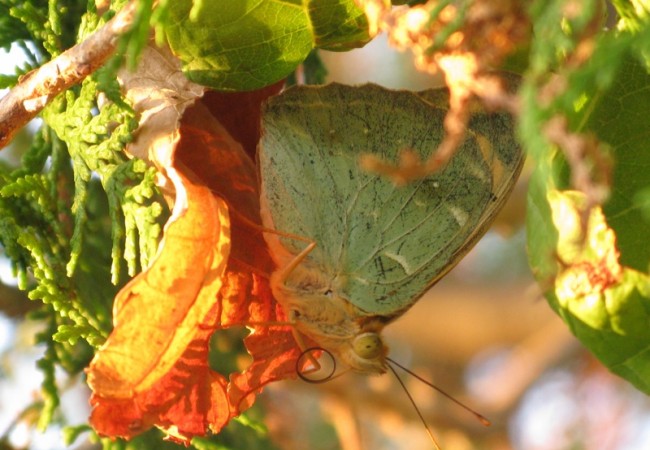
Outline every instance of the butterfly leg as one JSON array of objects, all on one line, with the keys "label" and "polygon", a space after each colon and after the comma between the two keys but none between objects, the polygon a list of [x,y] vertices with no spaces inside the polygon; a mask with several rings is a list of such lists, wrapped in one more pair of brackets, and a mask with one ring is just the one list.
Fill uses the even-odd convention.
[{"label": "butterfly leg", "polygon": [[[275,273],[273,282],[282,286],[286,285],[287,280],[291,274],[303,261],[316,246],[316,242],[310,241],[306,247],[287,264]],[[302,373],[307,374],[314,373],[321,369],[321,365],[308,349],[301,333],[293,326],[292,333],[294,338],[298,346],[302,351],[311,366]],[[296,318],[292,316],[290,311],[289,313],[289,320],[295,323]]]},{"label": "butterfly leg", "polygon": [[280,285],[285,285],[288,278],[291,274],[302,262],[307,256],[316,246],[316,242],[311,241],[308,246],[304,249],[297,255],[287,264],[278,271],[274,278],[275,278]]}]

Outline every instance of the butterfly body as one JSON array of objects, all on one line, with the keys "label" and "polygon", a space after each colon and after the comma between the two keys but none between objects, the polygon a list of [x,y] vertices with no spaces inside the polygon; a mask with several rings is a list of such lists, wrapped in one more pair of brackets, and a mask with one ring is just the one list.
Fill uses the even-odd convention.
[{"label": "butterfly body", "polygon": [[488,227],[516,180],[523,158],[513,137],[512,124],[508,116],[483,114],[470,123],[470,136],[442,171],[400,188],[381,175],[365,172],[357,163],[363,154],[371,153],[394,162],[403,148],[411,148],[425,160],[443,139],[442,124],[445,114],[444,97],[437,91],[416,93],[388,90],[371,84],[356,88],[334,84],[323,87],[295,87],[270,100],[265,109],[259,153],[261,176],[261,213],[264,226],[279,232],[264,234],[277,268],[271,278],[272,291],[298,332],[308,337],[356,371],[367,373],[384,373],[387,349],[381,338],[382,328],[410,308],[425,291],[457,263]]},{"label": "butterfly body", "polygon": [[[382,319],[362,311],[347,299],[340,295],[344,288],[345,276],[330,276],[319,268],[313,267],[309,260],[305,259],[289,270],[276,270],[271,277],[271,287],[274,296],[283,307],[288,318],[295,326],[296,330],[317,342],[319,346],[334,354],[347,366],[358,372],[367,373],[384,373],[386,349],[379,335],[384,326]],[[376,340],[371,338],[370,342],[376,350],[369,355],[360,355],[356,344],[361,336],[368,340],[367,335],[377,336]],[[278,248],[273,252],[273,246],[278,245],[278,241],[271,240],[272,255],[278,255],[285,252],[285,248]],[[276,261],[278,267],[286,268],[291,262],[281,265],[286,259]]]}]

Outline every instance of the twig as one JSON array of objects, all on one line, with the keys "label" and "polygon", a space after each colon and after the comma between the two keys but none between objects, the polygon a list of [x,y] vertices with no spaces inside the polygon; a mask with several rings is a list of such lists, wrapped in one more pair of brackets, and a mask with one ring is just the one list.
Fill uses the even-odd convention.
[{"label": "twig", "polygon": [[571,179],[573,187],[585,193],[587,197],[587,206],[584,213],[583,223],[585,227],[591,207],[601,204],[607,199],[612,181],[612,163],[602,145],[593,134],[583,133],[575,133],[570,131],[566,117],[560,115],[556,115],[548,120],[542,131],[551,142],[557,145],[562,149],[571,169]]},{"label": "twig", "polygon": [[132,0],[108,22],[84,41],[67,50],[57,57],[22,77],[17,85],[13,87],[7,95],[0,100],[0,149],[6,146],[17,132],[39,113],[55,96],[82,80],[103,65],[114,52],[119,38],[133,24],[137,2]]}]

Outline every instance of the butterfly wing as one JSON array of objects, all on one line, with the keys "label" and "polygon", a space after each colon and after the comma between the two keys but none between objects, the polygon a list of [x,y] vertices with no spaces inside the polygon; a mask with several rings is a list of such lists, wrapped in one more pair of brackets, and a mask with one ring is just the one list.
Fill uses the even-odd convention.
[{"label": "butterfly wing", "polygon": [[[265,110],[259,156],[262,184],[262,194],[268,220],[276,230],[313,239],[317,244],[306,262],[337,280],[342,290],[339,294],[368,314],[395,316],[407,309],[436,281],[455,265],[485,231],[515,182],[524,158],[514,138],[512,121],[507,114],[476,114],[471,120],[469,137],[442,171],[402,187],[397,187],[385,177],[362,170],[357,163],[361,155],[371,153],[393,162],[404,147],[416,150],[424,160],[438,147],[443,137],[442,125],[446,110],[441,106],[439,90],[417,94],[406,91],[392,91],[373,85],[357,87],[333,84],[323,87],[295,87],[270,100]],[[281,238],[282,246],[295,256],[306,244],[292,238]]]}]

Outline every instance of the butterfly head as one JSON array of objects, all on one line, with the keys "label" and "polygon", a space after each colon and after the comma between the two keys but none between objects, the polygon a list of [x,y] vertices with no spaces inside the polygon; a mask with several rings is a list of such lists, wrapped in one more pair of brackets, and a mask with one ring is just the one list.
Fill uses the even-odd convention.
[{"label": "butterfly head", "polygon": [[350,302],[342,292],[346,279],[340,276],[332,278],[322,271],[304,264],[295,267],[288,279],[283,279],[281,273],[275,272],[271,277],[271,285],[274,296],[284,308],[290,321],[294,324],[296,331],[312,340],[320,347],[326,350],[346,366],[354,371],[364,373],[384,373],[386,369],[386,359],[387,349],[380,334],[386,322],[378,317],[369,315]]},{"label": "butterfly head", "polygon": [[353,351],[359,358],[371,360],[375,359],[383,355],[384,351],[384,344],[379,334],[374,332],[365,332],[358,335],[353,339],[352,346]]},{"label": "butterfly head", "polygon": [[386,370],[386,357],[388,350],[380,334],[383,324],[379,321],[347,318],[343,322],[344,326],[339,328],[326,327],[324,323],[319,323],[317,327],[309,327],[309,330],[305,330],[307,335],[332,354],[346,367],[356,372],[368,374],[383,374]]},{"label": "butterfly head", "polygon": [[360,373],[369,374],[381,374],[386,372],[386,362],[387,348],[379,334],[375,332],[361,332],[355,336],[347,338],[336,338],[332,336],[310,335],[324,350],[350,370]]},{"label": "butterfly head", "polygon": [[358,333],[352,340],[351,345],[351,351],[347,356],[347,362],[353,370],[364,372],[379,373],[385,372],[385,360],[387,352],[387,348],[378,332],[370,331]]},{"label": "butterfly head", "polygon": [[[330,353],[344,365],[354,371],[362,373],[384,373],[386,369],[386,357],[388,350],[380,334],[382,324],[361,325],[356,321],[344,316],[339,316],[337,320],[326,320],[322,317],[317,321],[310,320],[309,311],[303,310],[298,316],[293,315],[296,330],[308,337]],[[322,311],[322,303],[318,309]],[[334,312],[340,312],[337,307]],[[332,315],[326,318],[332,319]]]}]

